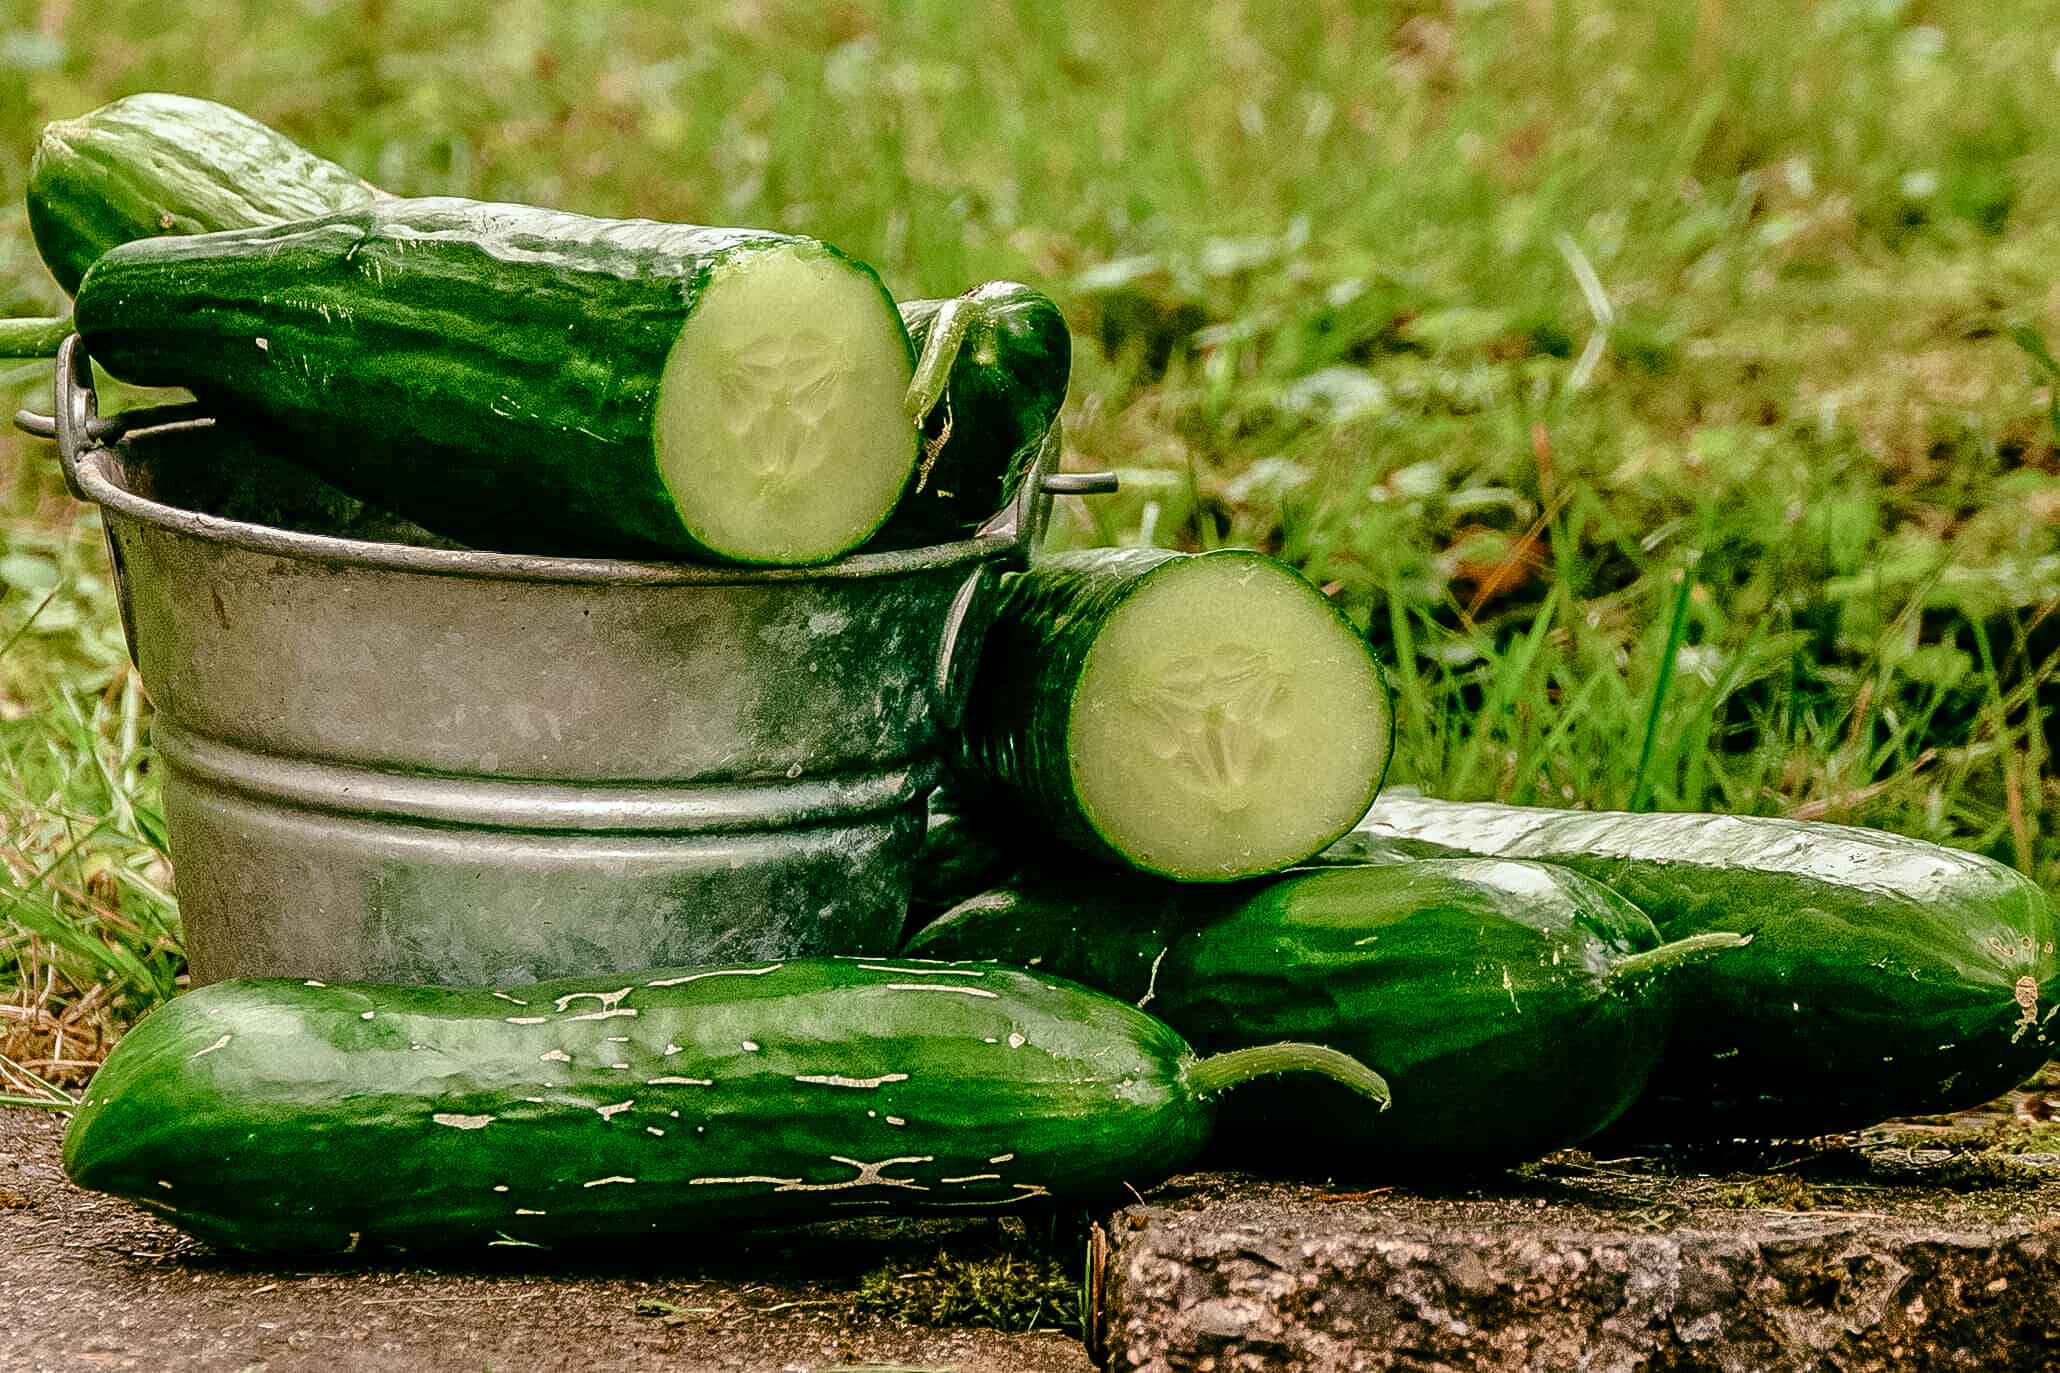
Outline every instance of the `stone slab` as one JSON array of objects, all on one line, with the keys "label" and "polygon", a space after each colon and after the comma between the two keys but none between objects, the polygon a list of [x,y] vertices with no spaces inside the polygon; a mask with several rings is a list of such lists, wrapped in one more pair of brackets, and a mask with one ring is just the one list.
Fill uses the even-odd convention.
[{"label": "stone slab", "polygon": [[1734,1173],[1671,1161],[1566,1159],[1481,1190],[1446,1194],[1272,1183],[1223,1174],[1183,1178],[1112,1218],[1096,1238],[1098,1352],[1115,1371],[1350,1370],[1562,1370],[1611,1373],[2024,1369],[2060,1368],[2060,1188],[2051,1154],[2002,1157],[1879,1142],[1863,1149],[1794,1154],[1792,1163]]}]

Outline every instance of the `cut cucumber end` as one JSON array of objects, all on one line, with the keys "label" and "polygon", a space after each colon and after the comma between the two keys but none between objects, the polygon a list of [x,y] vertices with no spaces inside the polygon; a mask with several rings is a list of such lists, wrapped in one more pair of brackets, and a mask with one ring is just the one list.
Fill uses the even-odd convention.
[{"label": "cut cucumber end", "polygon": [[919,434],[904,410],[913,367],[896,309],[869,272],[818,248],[782,246],[739,253],[715,269],[668,359],[660,384],[654,436],[658,465],[686,528],[695,540],[719,556],[752,563],[803,564],[831,559],[863,542],[886,518],[914,468]]},{"label": "cut cucumber end", "polygon": [[1225,880],[1278,870],[1308,857],[1350,828],[1373,801],[1393,741],[1391,703],[1384,678],[1365,641],[1313,586],[1290,569],[1257,553],[1226,551],[1163,563],[1117,608],[1090,651],[1072,702],[1068,742],[1075,793],[1089,822],[1108,844],[1140,868],[1185,880]]}]

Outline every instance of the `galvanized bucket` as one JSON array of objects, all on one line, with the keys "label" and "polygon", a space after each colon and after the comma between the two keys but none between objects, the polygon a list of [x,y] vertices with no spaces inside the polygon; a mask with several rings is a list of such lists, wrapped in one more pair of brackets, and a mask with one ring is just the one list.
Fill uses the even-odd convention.
[{"label": "galvanized bucket", "polygon": [[1053,492],[1107,489],[1107,478],[1058,475],[1056,425],[1016,503],[967,542],[858,556],[807,569],[746,569],[521,555],[372,542],[248,523],[166,501],[217,441],[194,405],[99,417],[87,358],[74,337],[58,358],[54,417],[18,416],[23,428],[53,437],[72,493],[101,507],[129,648],[153,703],[177,883],[194,982],[259,975],[483,985],[692,962],[889,951],[901,927],[941,736],[959,714],[999,570],[1020,561],[1041,533]]}]

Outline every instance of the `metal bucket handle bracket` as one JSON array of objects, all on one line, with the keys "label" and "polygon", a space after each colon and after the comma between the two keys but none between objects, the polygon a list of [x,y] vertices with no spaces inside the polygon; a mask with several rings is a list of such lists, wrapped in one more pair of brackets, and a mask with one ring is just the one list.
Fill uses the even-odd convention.
[{"label": "metal bucket handle bracket", "polygon": [[1061,422],[1055,417],[1045,434],[1025,478],[1012,499],[977,531],[976,537],[1004,537],[1016,544],[1011,561],[1021,565],[1042,539],[1048,526],[1054,497],[1061,494],[1082,495],[1112,493],[1118,489],[1118,476],[1113,472],[1068,473],[1057,470],[1063,447]]},{"label": "metal bucket handle bracket", "polygon": [[55,441],[62,476],[70,495],[83,503],[94,503],[81,482],[80,469],[92,454],[132,431],[174,423],[213,420],[199,404],[193,402],[141,407],[111,416],[100,416],[89,357],[79,335],[67,336],[57,351],[53,389],[53,414],[46,416],[25,408],[14,415],[15,427],[33,436]]},{"label": "metal bucket handle bracket", "polygon": [[[1046,533],[1056,495],[1092,495],[1117,491],[1118,479],[1114,472],[1068,473],[1056,470],[1063,449],[1061,421],[1054,418],[1014,499],[979,529],[977,537],[1001,537],[1012,541],[1007,565],[1023,567]],[[971,572],[956,594],[946,617],[934,682],[940,706],[941,722],[946,729],[956,728],[963,714],[981,644],[995,613],[992,584],[997,575],[995,564],[984,564]]]},{"label": "metal bucket handle bracket", "polygon": [[53,386],[53,415],[45,416],[26,409],[16,412],[15,426],[34,436],[57,441],[61,473],[69,494],[83,503],[89,500],[79,479],[78,466],[85,452],[96,444],[91,432],[98,415],[97,396],[92,385],[90,362],[76,333],[61,342],[56,358]]}]

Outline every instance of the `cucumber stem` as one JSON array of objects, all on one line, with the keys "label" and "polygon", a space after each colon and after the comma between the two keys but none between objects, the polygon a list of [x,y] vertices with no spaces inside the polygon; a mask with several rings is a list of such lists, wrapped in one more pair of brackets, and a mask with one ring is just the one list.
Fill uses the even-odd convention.
[{"label": "cucumber stem", "polygon": [[1311,1072],[1324,1075],[1376,1101],[1384,1111],[1392,1099],[1388,1085],[1382,1077],[1355,1058],[1328,1047],[1304,1043],[1287,1042],[1228,1051],[1200,1059],[1189,1066],[1188,1080],[1200,1095],[1211,1095],[1255,1078],[1287,1072]]},{"label": "cucumber stem", "polygon": [[1749,944],[1752,936],[1726,932],[1710,932],[1687,937],[1625,958],[1612,965],[1605,976],[1612,983],[1635,982],[1655,973],[1699,961],[1713,954]]},{"label": "cucumber stem", "polygon": [[75,330],[70,316],[42,318],[14,318],[0,319],[0,358],[50,358],[56,356],[59,345]]},{"label": "cucumber stem", "polygon": [[934,317],[907,393],[906,408],[911,421],[920,428],[943,397],[952,368],[977,307],[975,303],[962,296],[944,302]]}]

